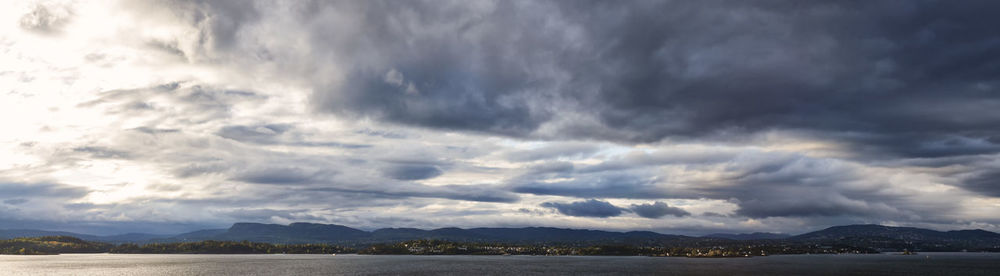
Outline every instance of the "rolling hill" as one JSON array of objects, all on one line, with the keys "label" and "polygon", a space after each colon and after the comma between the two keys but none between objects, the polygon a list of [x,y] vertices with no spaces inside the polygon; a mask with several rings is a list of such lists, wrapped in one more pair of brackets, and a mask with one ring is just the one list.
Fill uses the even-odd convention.
[{"label": "rolling hill", "polygon": [[727,234],[715,234],[698,237],[662,234],[648,231],[616,232],[611,231],[542,227],[506,228],[474,228],[466,229],[450,227],[428,230],[412,228],[385,228],[372,231],[365,231],[341,225],[306,223],[294,223],[287,225],[252,223],[237,223],[226,229],[210,229],[169,236],[136,233],[111,236],[82,235],[73,233],[36,230],[0,230],[0,239],[47,236],[72,236],[88,241],[112,243],[156,243],[193,242],[210,240],[223,241],[244,241],[283,244],[299,244],[314,243],[356,246],[416,240],[437,240],[461,242],[492,242],[516,244],[558,244],[579,246],[609,244],[623,244],[640,246],[771,245],[847,246],[878,249],[885,251],[906,249],[920,251],[1000,251],[1000,234],[982,230],[940,231],[909,227],[896,227],[877,225],[853,225],[837,226],[795,236],[771,233]]}]

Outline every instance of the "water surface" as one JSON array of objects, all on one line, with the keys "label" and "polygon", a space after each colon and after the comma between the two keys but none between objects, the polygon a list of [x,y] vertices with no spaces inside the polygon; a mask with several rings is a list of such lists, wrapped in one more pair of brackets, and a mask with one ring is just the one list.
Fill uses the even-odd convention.
[{"label": "water surface", "polygon": [[107,254],[68,254],[53,256],[0,256],[0,274],[5,275],[442,275],[549,275],[592,274],[615,275],[621,274],[638,275],[912,275],[1000,275],[1000,253],[922,253],[915,256],[904,256],[888,254],[868,255],[794,255],[742,258],[708,259],[641,257],[543,256],[406,256],[330,255],[129,255]]}]

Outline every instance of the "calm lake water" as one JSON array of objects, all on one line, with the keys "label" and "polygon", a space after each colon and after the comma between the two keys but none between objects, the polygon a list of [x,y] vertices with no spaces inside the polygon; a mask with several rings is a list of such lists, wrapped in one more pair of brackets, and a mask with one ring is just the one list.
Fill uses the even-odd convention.
[{"label": "calm lake water", "polygon": [[123,255],[101,254],[69,254],[53,256],[0,256],[0,274],[5,275],[439,275],[443,274],[466,275],[598,274],[611,275],[623,274],[636,275],[1000,275],[1000,254],[988,253],[923,253],[915,256],[889,255],[798,255],[719,259],[666,258],[643,257],[517,256],[411,256],[323,255]]}]

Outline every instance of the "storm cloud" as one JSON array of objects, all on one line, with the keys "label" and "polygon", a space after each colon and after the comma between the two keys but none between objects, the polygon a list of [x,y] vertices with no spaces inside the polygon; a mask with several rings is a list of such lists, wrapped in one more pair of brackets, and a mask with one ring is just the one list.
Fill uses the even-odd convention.
[{"label": "storm cloud", "polygon": [[382,170],[387,177],[393,178],[399,180],[419,180],[432,178],[441,175],[443,172],[435,166],[429,165],[419,165],[409,164],[395,165],[395,164],[387,167]]},{"label": "storm cloud", "polygon": [[633,204],[630,209],[638,215],[647,218],[660,218],[669,215],[680,217],[692,215],[690,213],[680,208],[670,206],[663,202],[658,201],[651,204]]},{"label": "storm cloud", "polygon": [[961,182],[960,186],[968,190],[994,197],[1000,197],[1000,169],[994,169],[992,170],[980,173],[975,176]]},{"label": "storm cloud", "polygon": [[[776,128],[796,130],[822,138],[835,131],[836,141],[894,156],[925,157],[996,153],[997,122],[994,74],[999,69],[990,62],[995,54],[996,18],[990,13],[998,4],[986,1],[954,6],[942,1],[911,3],[757,3],[649,1],[631,4],[548,2],[445,3],[412,0],[405,3],[334,1],[293,5],[291,11],[312,49],[323,49],[307,55],[319,62],[336,60],[341,81],[314,78],[315,102],[320,111],[427,127],[478,131],[523,137],[590,138],[633,143],[757,132]],[[233,45],[250,42],[265,4],[242,7],[201,3],[175,6],[192,14],[220,15],[196,22],[210,40],[199,46],[218,51],[230,51]],[[352,28],[327,28],[346,19]],[[258,45],[273,55],[281,50]]]},{"label": "storm cloud", "polygon": [[710,231],[785,232],[848,223],[884,223],[940,229],[977,228],[999,231],[1000,165],[999,29],[1000,3],[989,1],[851,2],[603,1],[214,1],[14,2],[0,14],[13,20],[0,27],[0,50],[9,69],[0,71],[0,117],[5,118],[0,153],[0,223],[32,220],[33,226],[131,221],[128,230],[162,227],[155,220],[187,225],[219,225],[239,221],[337,223],[360,227],[436,227],[547,226],[695,233]]},{"label": "storm cloud", "polygon": [[542,207],[557,209],[558,212],[568,216],[587,217],[598,217],[602,218],[618,216],[623,213],[623,208],[615,206],[608,202],[594,199],[590,199],[585,201],[580,201],[568,203],[552,202],[546,202],[541,204]]}]

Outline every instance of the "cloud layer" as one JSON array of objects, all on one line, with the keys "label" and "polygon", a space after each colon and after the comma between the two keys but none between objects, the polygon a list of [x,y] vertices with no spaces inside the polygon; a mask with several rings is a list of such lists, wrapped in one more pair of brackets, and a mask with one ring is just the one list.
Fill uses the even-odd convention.
[{"label": "cloud layer", "polygon": [[6,135],[0,138],[0,224],[110,232],[144,229],[189,229],[224,226],[235,221],[340,223],[358,227],[549,226],[655,231],[693,234],[736,231],[789,232],[846,223],[878,223],[947,229],[978,228],[1000,231],[1000,184],[1000,99],[997,95],[997,3],[987,1],[958,4],[943,1],[812,3],[793,2],[651,1],[622,3],[539,1],[259,1],[110,1],[19,3],[2,12],[1,44],[0,107]]}]

